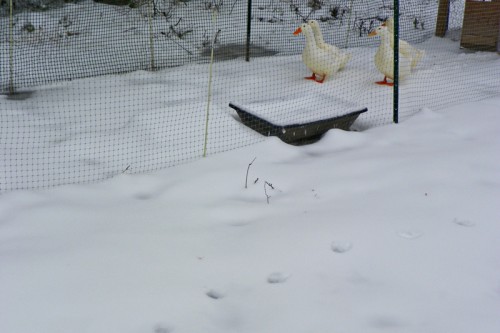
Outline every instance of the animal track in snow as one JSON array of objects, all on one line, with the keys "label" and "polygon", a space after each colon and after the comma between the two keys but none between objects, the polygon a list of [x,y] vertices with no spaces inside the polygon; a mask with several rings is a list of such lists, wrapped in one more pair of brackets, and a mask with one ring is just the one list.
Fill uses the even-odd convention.
[{"label": "animal track in snow", "polygon": [[157,324],[154,329],[154,333],[169,333],[173,332],[173,328],[169,327],[168,325],[162,324]]},{"label": "animal track in snow", "polygon": [[270,274],[267,279],[267,282],[271,284],[284,283],[289,277],[290,276],[279,272],[275,272],[271,274]]},{"label": "animal track in snow", "polygon": [[215,290],[212,289],[207,292],[206,293],[207,296],[213,299],[220,299],[224,297],[225,296],[222,292]]},{"label": "animal track in snow", "polygon": [[344,253],[352,249],[352,243],[350,242],[341,242],[333,241],[331,245],[331,249],[333,252],[340,253]]},{"label": "animal track in snow", "polygon": [[453,223],[454,223],[461,226],[467,227],[471,227],[475,226],[475,223],[469,220],[463,220],[455,218],[454,217]]},{"label": "animal track in snow", "polygon": [[400,230],[402,231],[398,231],[397,233],[400,237],[408,239],[415,239],[420,237],[424,234],[423,233],[419,231],[409,230]]}]

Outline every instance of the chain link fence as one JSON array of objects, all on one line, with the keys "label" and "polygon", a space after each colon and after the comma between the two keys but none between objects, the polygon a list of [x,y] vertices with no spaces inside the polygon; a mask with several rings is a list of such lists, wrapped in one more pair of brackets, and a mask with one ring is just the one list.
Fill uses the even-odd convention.
[{"label": "chain link fence", "polygon": [[[261,141],[265,136],[245,125],[230,104],[237,105],[283,126],[340,116],[354,110],[368,109],[357,118],[352,129],[361,130],[393,122],[396,104],[399,119],[403,120],[426,107],[437,109],[463,102],[500,94],[500,65],[498,52],[475,52],[474,45],[460,46],[469,1],[408,0],[403,2],[383,0],[83,0],[1,0],[0,9],[0,191],[47,188],[63,184],[96,182],[124,173],[146,173]],[[326,43],[337,46],[335,57],[345,56],[349,59],[345,65],[331,64],[337,68],[319,83],[303,78],[311,76],[311,69],[301,56],[308,42],[308,32],[294,34],[300,24],[317,21]],[[384,38],[369,34],[396,13],[397,25],[386,24],[384,29],[399,36],[399,76],[395,87],[374,84],[386,76],[377,66],[376,55]],[[485,13],[493,30],[495,17]],[[402,66],[406,61],[411,68],[408,75]],[[475,16],[475,25],[481,26],[485,24]],[[472,42],[482,40],[476,31]],[[495,13],[497,7],[490,7],[486,13]],[[434,37],[444,25],[442,37]]]}]

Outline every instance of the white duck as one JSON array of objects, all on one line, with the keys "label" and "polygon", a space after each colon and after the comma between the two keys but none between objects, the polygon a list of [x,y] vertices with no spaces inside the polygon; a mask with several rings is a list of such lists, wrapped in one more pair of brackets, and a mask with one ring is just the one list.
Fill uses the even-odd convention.
[{"label": "white duck", "polygon": [[[302,59],[304,63],[313,73],[311,77],[306,77],[306,79],[314,80],[319,83],[323,83],[327,76],[337,72],[340,68],[341,64],[340,60],[336,57],[334,57],[330,51],[326,51],[318,47],[316,44],[312,28],[308,24],[304,23],[299,26],[293,34],[296,35],[303,33],[306,40],[306,44],[302,54]],[[322,78],[320,79],[316,78],[318,74]]]},{"label": "white duck", "polygon": [[[411,66],[413,70],[424,56],[426,51],[415,48],[407,42],[403,40],[399,39],[399,52],[404,56],[412,59]],[[390,43],[392,48],[394,48],[394,18],[388,18],[381,26],[386,26],[390,34]]]},{"label": "white duck", "polygon": [[[387,78],[393,80],[394,76],[394,50],[390,43],[391,35],[386,26],[381,25],[372,31],[368,36],[372,37],[377,35],[381,37],[381,43],[375,55],[375,64],[377,68],[384,76],[383,81],[375,82],[378,84],[391,86],[394,84],[387,81]],[[399,80],[403,79],[411,74],[411,68],[412,59],[401,53],[399,56]]]},{"label": "white duck", "polygon": [[333,56],[339,58],[340,64],[340,70],[344,68],[349,60],[351,59],[352,55],[343,51],[335,45],[329,44],[324,41],[322,33],[318,21],[314,20],[309,20],[308,23],[311,27],[313,31],[315,40],[317,46],[322,49],[331,52]]}]

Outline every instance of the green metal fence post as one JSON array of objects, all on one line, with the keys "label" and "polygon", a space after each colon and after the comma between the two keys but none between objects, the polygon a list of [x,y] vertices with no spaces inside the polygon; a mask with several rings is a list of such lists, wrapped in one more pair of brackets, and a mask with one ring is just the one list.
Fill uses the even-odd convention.
[{"label": "green metal fence post", "polygon": [[393,89],[393,122],[398,124],[399,118],[399,0],[394,0],[394,61],[394,76],[393,80],[394,84]]},{"label": "green metal fence post", "polygon": [[252,0],[248,0],[247,15],[247,25],[246,44],[246,55],[245,60],[248,62],[250,59],[250,51],[251,23],[251,16]]},{"label": "green metal fence post", "polygon": [[14,94],[14,49],[13,26],[13,0],[10,0],[9,3],[9,94]]}]

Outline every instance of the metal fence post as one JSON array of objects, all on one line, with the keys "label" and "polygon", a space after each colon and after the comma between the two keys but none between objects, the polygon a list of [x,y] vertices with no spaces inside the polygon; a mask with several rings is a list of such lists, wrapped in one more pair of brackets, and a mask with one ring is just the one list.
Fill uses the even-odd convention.
[{"label": "metal fence post", "polygon": [[14,48],[13,25],[13,0],[10,0],[9,3],[9,94],[14,94]]},{"label": "metal fence post", "polygon": [[246,42],[246,55],[245,60],[248,62],[250,59],[250,49],[251,29],[251,16],[252,0],[248,0],[247,13],[247,23]]},{"label": "metal fence post", "polygon": [[393,122],[398,124],[399,118],[399,0],[394,0],[394,45],[394,73],[393,84],[394,82],[393,91]]}]

